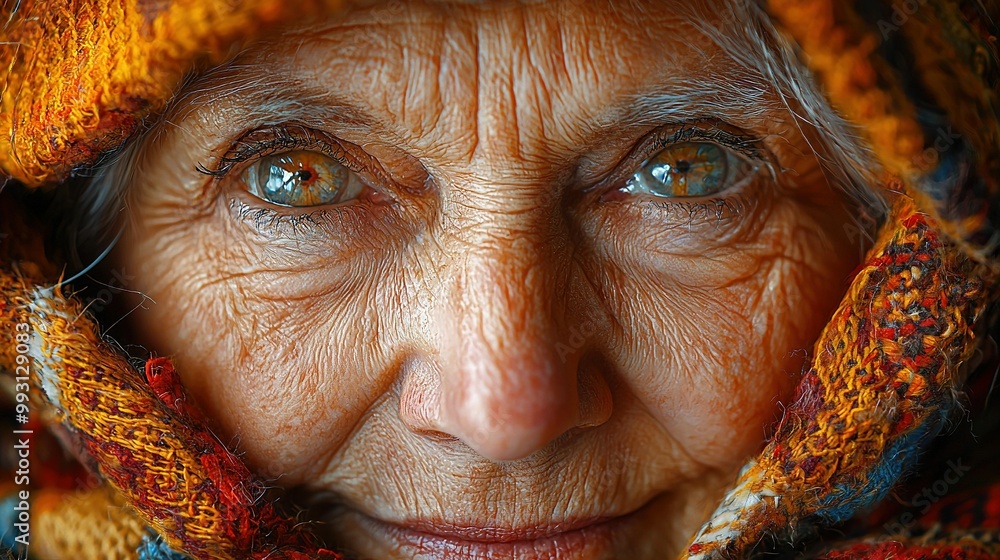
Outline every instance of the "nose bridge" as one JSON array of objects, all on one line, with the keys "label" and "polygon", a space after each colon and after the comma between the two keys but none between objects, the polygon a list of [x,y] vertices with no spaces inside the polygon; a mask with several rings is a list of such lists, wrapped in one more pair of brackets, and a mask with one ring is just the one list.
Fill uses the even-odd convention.
[{"label": "nose bridge", "polygon": [[569,280],[568,232],[558,210],[558,197],[555,185],[551,189],[539,188],[549,179],[537,176],[536,180],[498,180],[476,179],[477,187],[462,190],[462,201],[451,201],[456,209],[449,218],[460,227],[453,228],[450,241],[452,290],[448,299],[462,307],[481,310],[476,315],[483,321],[488,319],[524,322],[524,327],[539,327],[538,321],[546,322],[546,329],[565,315],[564,302]]},{"label": "nose bridge", "polygon": [[528,454],[576,424],[578,413],[575,363],[557,352],[565,316],[566,267],[558,251],[553,252],[551,235],[547,231],[540,212],[529,210],[482,221],[463,231],[462,249],[455,253],[461,256],[453,261],[451,287],[442,312],[441,417],[445,430],[465,441],[481,453],[499,459],[511,459]]},{"label": "nose bridge", "polygon": [[[523,230],[506,229],[475,240],[467,244],[464,255],[456,265],[457,271],[451,297],[456,313],[461,317],[463,330],[474,339],[477,332],[482,334],[483,342],[493,344],[516,344],[524,338],[544,334],[550,336],[556,313],[560,312],[560,301],[554,297],[556,285],[560,283],[555,256],[546,259],[543,254],[547,249],[537,233]],[[503,225],[494,223],[485,227],[501,229]],[[495,337],[501,337],[506,340],[491,340]]]}]

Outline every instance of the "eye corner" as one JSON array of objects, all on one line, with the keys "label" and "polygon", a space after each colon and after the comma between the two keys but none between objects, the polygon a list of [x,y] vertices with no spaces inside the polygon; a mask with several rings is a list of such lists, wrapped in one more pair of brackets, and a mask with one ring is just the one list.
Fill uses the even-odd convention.
[{"label": "eye corner", "polygon": [[222,179],[227,175],[229,168],[226,164],[225,160],[220,160],[220,164],[214,168],[211,168],[203,162],[198,162],[195,167],[195,171],[200,174],[218,179]]}]

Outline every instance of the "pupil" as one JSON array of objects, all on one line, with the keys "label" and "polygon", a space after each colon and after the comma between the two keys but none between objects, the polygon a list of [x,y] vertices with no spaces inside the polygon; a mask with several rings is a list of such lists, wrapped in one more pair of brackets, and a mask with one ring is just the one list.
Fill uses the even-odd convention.
[{"label": "pupil", "polygon": [[691,163],[687,160],[680,160],[676,162],[675,168],[676,172],[681,173],[687,173],[691,168]]},{"label": "pupil", "polygon": [[305,170],[301,170],[296,172],[298,179],[299,179],[303,181],[307,181],[311,179],[312,175],[311,171]]}]

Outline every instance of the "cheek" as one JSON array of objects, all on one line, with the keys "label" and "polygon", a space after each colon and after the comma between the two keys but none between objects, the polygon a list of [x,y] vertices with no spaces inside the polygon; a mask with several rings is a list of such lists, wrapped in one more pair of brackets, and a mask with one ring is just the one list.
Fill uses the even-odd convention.
[{"label": "cheek", "polygon": [[[188,391],[205,411],[224,441],[234,444],[264,477],[310,477],[344,440],[357,419],[384,387],[365,378],[364,372],[384,368],[373,341],[347,338],[350,333],[369,332],[373,318],[366,314],[385,307],[351,305],[351,289],[331,284],[328,276],[314,270],[284,270],[277,281],[268,270],[260,270],[260,257],[244,244],[233,243],[231,233],[219,229],[211,216],[162,229],[148,228],[136,240],[123,244],[117,259],[124,269],[136,271],[136,286],[158,303],[131,317],[141,339],[161,354],[172,356]],[[315,290],[333,290],[319,298]],[[286,297],[295,286],[296,298]]]},{"label": "cheek", "polygon": [[771,425],[780,418],[781,402],[787,403],[811,352],[812,345],[846,288],[845,279],[854,265],[849,242],[826,231],[844,231],[838,225],[809,214],[795,204],[778,201],[754,239],[693,258],[676,257],[632,262],[630,269],[619,272],[617,290],[635,296],[616,303],[625,328],[617,341],[619,365],[632,390],[686,453],[700,464],[721,468],[733,468],[755,452],[763,442]]}]

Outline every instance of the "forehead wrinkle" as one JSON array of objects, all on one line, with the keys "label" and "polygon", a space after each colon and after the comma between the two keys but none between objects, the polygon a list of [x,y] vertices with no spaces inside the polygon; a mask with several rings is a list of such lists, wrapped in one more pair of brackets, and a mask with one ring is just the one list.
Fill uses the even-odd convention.
[{"label": "forehead wrinkle", "polygon": [[[578,153],[618,132],[622,125],[646,126],[711,117],[742,125],[762,120],[781,108],[769,94],[772,90],[759,74],[733,64],[728,55],[715,52],[715,40],[699,46],[688,45],[694,57],[705,57],[706,64],[675,64],[666,58],[625,89],[599,85],[615,75],[601,77],[608,66],[627,69],[629,61],[620,59],[600,27],[585,35],[564,29],[569,21],[585,25],[559,9],[557,21],[535,17],[529,26],[523,6],[516,22],[500,19],[506,32],[492,34],[491,40],[505,44],[506,61],[487,60],[481,42],[484,22],[499,14],[480,12],[469,30],[470,17],[461,17],[444,24],[428,19],[425,13],[408,8],[392,15],[401,18],[395,32],[370,33],[376,27],[340,19],[325,26],[283,34],[281,42],[317,40],[351,61],[362,55],[379,55],[372,41],[399,55],[376,63],[359,58],[358,64],[382,67],[385,100],[372,103],[378,97],[359,97],[349,90],[342,93],[323,85],[323,72],[296,76],[268,51],[245,57],[202,76],[180,96],[189,110],[219,104],[243,111],[246,119],[266,124],[289,121],[362,128],[377,133],[386,140],[414,144],[422,153],[467,153],[483,148],[483,133],[498,136],[498,141],[517,139],[517,146],[506,146],[499,154],[504,160],[554,156],[567,150]],[[452,97],[469,87],[477,123],[462,123],[453,116],[443,122],[458,125],[458,131],[439,131],[442,111],[462,111]],[[445,83],[446,67],[458,62],[453,55],[464,48],[473,50],[468,75]],[[381,106],[391,99],[402,99],[406,106],[429,102],[435,109],[425,122],[407,123],[406,113],[420,114],[420,108]],[[461,43],[449,59],[438,42],[431,48],[421,41],[411,45],[405,38],[420,32],[435,32],[441,44]],[[496,122],[483,122],[483,72],[495,73],[489,118]],[[548,51],[531,44],[530,35],[549,30]],[[736,29],[729,29],[729,39],[751,47],[751,41]],[[538,106],[540,114],[522,114],[525,103]],[[612,14],[616,18],[638,17],[636,11]],[[522,148],[526,141],[543,151],[536,153]],[[675,14],[671,22],[687,22],[686,14]],[[391,79],[392,67],[401,72],[400,79]],[[496,101],[507,103],[508,110],[497,110]],[[648,36],[656,26],[643,26],[643,33]],[[436,78],[419,70],[428,65]],[[499,128],[517,134],[505,136]],[[341,60],[338,64],[358,68]]]},{"label": "forehead wrinkle", "polygon": [[[673,13],[677,23],[692,33],[704,37],[704,41],[686,41],[685,46],[693,57],[700,59],[699,63],[686,65],[688,71],[676,72],[673,58],[652,73],[653,79],[646,83],[643,90],[626,96],[626,113],[620,117],[642,125],[684,121],[712,116],[749,128],[788,110],[778,92],[765,76],[771,75],[767,62],[771,57],[760,51],[769,47],[763,44],[744,26],[731,24],[737,18],[727,17],[726,10],[714,13],[690,3],[683,3]],[[733,56],[734,45],[746,57],[758,63],[750,66]],[[725,4],[729,10],[735,10],[747,0],[735,0]],[[756,17],[756,13],[751,12],[745,15]],[[650,35],[647,39],[655,41],[656,37]]]},{"label": "forehead wrinkle", "polygon": [[[461,33],[456,34],[456,18],[432,18],[407,3],[405,10],[397,9],[387,15],[386,20],[370,23],[340,22],[302,32],[309,35],[309,63],[320,66],[325,71],[305,73],[301,79],[320,91],[342,87],[340,98],[374,120],[370,128],[385,134],[389,140],[410,143],[421,149],[419,139],[438,136],[438,124],[443,120],[450,122],[466,108],[462,103],[446,102],[442,92],[465,79],[465,72],[456,80],[442,71],[446,64],[445,59],[461,68],[462,62],[454,60],[455,44],[464,42]],[[411,19],[402,18],[409,10],[415,12]],[[336,81],[329,80],[330,75],[338,76]]]},{"label": "forehead wrinkle", "polygon": [[[523,54],[511,61],[511,94],[515,107],[514,118],[526,121],[534,121],[537,125],[518,128],[518,144],[534,143],[536,148],[523,154],[528,156],[534,151],[546,152],[550,141],[561,138],[564,143],[579,145],[587,143],[587,136],[596,115],[606,103],[606,96],[614,94],[601,86],[602,69],[615,66],[613,49],[601,50],[605,46],[602,31],[598,28],[589,34],[575,32],[574,27],[594,25],[594,22],[572,22],[572,15],[565,4],[560,4],[554,16],[533,19],[529,25],[526,13],[522,10],[518,32]],[[522,118],[519,114],[525,106],[529,107]],[[603,57],[610,57],[610,61],[596,62]],[[537,48],[541,43],[547,48]],[[544,42],[534,39],[543,37]]]},{"label": "forehead wrinkle", "polygon": [[[532,152],[523,147],[532,142],[545,149],[554,138],[574,145],[564,147],[574,150],[590,145],[625,125],[646,126],[714,117],[747,128],[762,128],[765,122],[788,112],[776,91],[760,73],[739,65],[712,39],[700,44],[682,43],[681,59],[662,56],[653,68],[631,67],[635,60],[617,58],[624,52],[642,52],[641,43],[661,44],[665,37],[656,34],[665,27],[644,21],[654,16],[669,23],[669,29],[687,28],[696,33],[698,28],[693,20],[697,14],[688,10],[676,10],[666,14],[638,10],[636,2],[630,9],[602,15],[624,20],[616,29],[637,29],[632,41],[617,41],[604,33],[608,26],[566,13],[567,6],[561,3],[557,19],[531,18],[531,26],[522,16],[520,26],[507,24],[503,33],[491,40],[511,42],[498,51],[506,53],[513,59],[500,66],[492,59],[492,72],[498,75],[497,66],[506,71],[495,77],[499,101],[506,101],[514,110],[503,111],[506,128],[516,127],[513,155],[521,159]],[[750,49],[762,47],[740,27],[728,27],[728,40]],[[493,121],[485,123],[479,117],[477,129],[494,131]],[[547,31],[547,42],[529,41],[541,31]],[[540,114],[521,110],[524,104],[541,109]],[[521,126],[528,119],[536,119],[535,126]],[[567,37],[574,38],[580,44],[566,45]],[[503,99],[503,87],[510,99]],[[481,84],[477,98],[484,94]],[[552,48],[540,50],[539,44]]]}]

